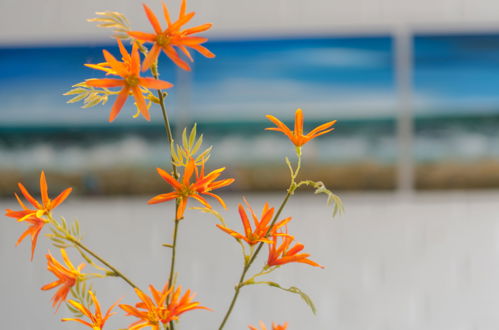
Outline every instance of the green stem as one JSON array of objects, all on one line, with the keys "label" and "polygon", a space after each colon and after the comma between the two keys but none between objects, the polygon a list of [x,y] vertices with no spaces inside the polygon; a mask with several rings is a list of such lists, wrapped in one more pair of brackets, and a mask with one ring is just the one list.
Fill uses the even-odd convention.
[{"label": "green stem", "polygon": [[[238,283],[235,289],[235,292],[228,309],[219,327],[219,330],[223,329],[233,309],[240,292],[242,285],[245,281],[245,276],[254,261],[262,248],[264,243],[260,242],[257,248],[249,260],[245,265],[242,273]],[[273,219],[267,231],[266,236],[269,234],[270,230],[273,226],[277,220],[284,207],[292,194],[292,189],[288,189],[286,196]]]},{"label": "green stem", "polygon": [[244,286],[251,284],[258,283],[254,280],[258,277],[263,276],[269,274],[278,268],[279,267],[271,267],[267,269],[264,267],[261,272],[254,275],[246,280],[245,281],[245,282],[241,284],[241,287]]},{"label": "green stem", "polygon": [[117,269],[108,262],[80,242],[74,239],[70,238],[68,238],[68,240],[89,254],[100,262],[112,271],[117,276],[121,278],[134,289],[137,288],[138,290],[138,286],[136,285],[124,275]]},{"label": "green stem", "polygon": [[178,232],[179,224],[180,220],[175,220],[173,238],[173,242],[171,247],[172,251],[171,258],[171,264],[169,276],[169,284],[171,287],[174,274],[174,269],[176,254],[176,247]]},{"label": "green stem", "polygon": [[[177,198],[175,205],[175,220],[173,239],[171,250],[171,259],[169,277],[168,282],[171,287],[174,275],[175,269],[176,251],[177,239],[178,227],[180,219],[176,219],[177,212],[179,205],[179,201]],[[170,123],[168,117],[164,100],[164,96],[162,90],[157,90],[158,99],[159,99],[164,122],[165,129],[169,144],[170,150],[173,146],[174,141]],[[174,162],[173,156],[170,152],[171,156],[171,164],[174,178],[178,179],[179,177],[176,166]],[[155,79],[159,79],[159,74],[157,70],[157,64],[155,64],[151,70]],[[173,321],[170,321],[170,329],[174,330],[175,328]],[[168,301],[170,301],[170,294],[168,297]]]},{"label": "green stem", "polygon": [[[163,117],[165,129],[170,147],[172,147],[174,139],[173,138],[173,134],[171,128],[171,127],[166,109],[164,102],[164,98],[163,94],[161,90],[157,90],[158,97],[160,101],[160,105]],[[173,172],[175,179],[178,179],[178,174],[176,166],[174,163],[173,156],[171,159],[171,163]],[[158,78],[156,74],[156,79],[159,79]]]},{"label": "green stem", "polygon": [[223,329],[235,305],[235,304],[240,292],[241,287],[242,289],[241,283],[245,282],[244,281],[245,276],[248,270],[249,270],[250,265],[249,263],[244,266],[243,271],[240,277],[239,282],[235,289],[235,292],[228,309],[223,320],[219,327],[219,330]]},{"label": "green stem", "polygon": [[[257,248],[250,258],[248,262],[246,262],[242,273],[238,283],[235,289],[235,292],[232,299],[228,309],[218,329],[222,330],[227,322],[232,311],[234,307],[240,292],[240,289],[244,286],[245,278],[246,274],[262,248],[265,243],[260,242]],[[301,166],[301,153],[297,149],[298,162],[296,171],[293,172],[291,176],[291,183],[287,191],[287,193],[279,208],[266,232],[265,237],[268,236],[272,228],[282,212],[290,197],[294,192],[296,188],[295,180],[297,176]]]}]

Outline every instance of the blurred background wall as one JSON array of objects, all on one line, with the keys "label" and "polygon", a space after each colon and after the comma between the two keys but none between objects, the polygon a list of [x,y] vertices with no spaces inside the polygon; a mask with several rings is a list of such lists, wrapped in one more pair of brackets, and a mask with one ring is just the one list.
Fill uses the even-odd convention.
[{"label": "blurred background wall", "polygon": [[[427,30],[447,30],[452,28],[473,30],[482,27],[497,28],[497,18],[495,14],[499,8],[499,4],[492,0],[424,0],[418,1],[400,0],[359,0],[345,1],[341,0],[319,1],[278,0],[274,1],[257,0],[250,2],[223,0],[206,1],[202,0],[191,0],[188,6],[199,13],[194,22],[202,23],[206,21],[215,22],[211,36],[234,36],[249,35],[272,36],[281,34],[336,33],[340,32],[369,34],[378,31],[391,32],[400,24]],[[139,1],[104,0],[74,1],[54,0],[40,1],[25,1],[5,0],[0,3],[2,15],[0,38],[1,43],[18,43],[73,42],[81,40],[105,40],[109,35],[84,21],[98,10],[114,10],[126,13],[135,26],[141,28],[150,27],[144,18]],[[160,8],[159,3],[149,5],[153,8]],[[179,8],[177,4],[170,4],[171,9]]]},{"label": "blurred background wall", "polygon": [[[410,1],[311,1],[281,1],[241,3],[232,1],[192,1],[188,5],[199,13],[192,23],[215,22],[214,27],[206,34],[210,39],[208,46],[218,57],[212,61],[197,55],[192,74],[180,71],[164,60],[162,78],[176,83],[168,104],[178,135],[180,128],[197,122],[207,145],[216,144],[213,166],[225,164],[239,179],[233,190],[266,190],[281,187],[286,178],[264,174],[280,167],[281,159],[291,150],[282,136],[263,131],[269,124],[263,115],[273,114],[290,123],[296,108],[303,107],[309,127],[337,118],[336,132],[312,143],[308,150],[306,172],[321,178],[337,189],[413,189],[486,188],[499,186],[497,135],[499,100],[495,88],[498,82],[499,27],[492,13],[497,5],[489,1],[432,1],[415,3]],[[138,2],[112,1],[51,1],[37,2],[1,1],[0,55],[3,63],[0,79],[3,118],[0,124],[0,170],[5,178],[0,185],[0,193],[6,195],[18,180],[30,181],[42,167],[56,176],[60,182],[74,185],[79,193],[110,193],[123,194],[150,193],[159,190],[150,169],[161,165],[165,157],[160,114],[155,112],[150,126],[140,119],[132,120],[133,106],[129,103],[117,122],[110,125],[106,121],[109,106],[79,110],[79,104],[66,104],[68,97],[60,96],[74,84],[99,74],[81,64],[100,62],[102,47],[116,52],[109,32],[85,21],[97,11],[109,8],[126,13],[134,29],[148,31],[150,27]],[[126,183],[118,178],[126,174],[130,180]],[[178,3],[169,6],[176,13]]]}]

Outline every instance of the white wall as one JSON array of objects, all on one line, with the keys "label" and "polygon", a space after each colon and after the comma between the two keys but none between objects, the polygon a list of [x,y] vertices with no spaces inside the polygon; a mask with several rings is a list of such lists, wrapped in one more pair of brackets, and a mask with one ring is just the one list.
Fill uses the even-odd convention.
[{"label": "white wall", "polygon": [[[212,22],[215,24],[211,36],[239,37],[243,35],[276,35],[305,33],[386,32],[401,24],[405,24],[422,29],[440,30],[499,29],[499,1],[493,0],[308,0],[189,0],[188,5],[189,9],[198,12],[196,23]],[[94,24],[88,23],[84,19],[93,17],[95,11],[112,10],[125,12],[136,29],[149,28],[141,6],[141,1],[117,0],[0,0],[0,44],[49,43],[75,42],[83,40],[106,40],[108,33],[95,28]],[[160,0],[145,1],[156,10],[160,8]],[[168,0],[168,5],[176,10],[180,0]]]},{"label": "white wall", "polygon": [[[323,270],[302,264],[286,265],[267,278],[288,286],[296,286],[311,295],[319,311],[315,317],[300,298],[273,288],[256,286],[244,288],[226,330],[244,329],[260,320],[281,322],[288,321],[291,330],[498,330],[499,320],[499,217],[497,192],[467,193],[424,193],[406,199],[390,194],[343,195],[346,211],[343,216],[333,219],[323,197],[310,194],[293,196],[282,215],[293,216],[289,229],[304,246],[312,259],[327,267]],[[169,250],[160,245],[171,239],[173,204],[146,205],[147,196],[130,199],[79,199],[71,197],[53,212],[70,220],[79,219],[86,244],[106,258],[144,289],[150,282],[159,288],[163,285],[168,270]],[[214,312],[194,311],[182,315],[180,329],[213,330],[220,321],[241,270],[240,248],[234,240],[215,227],[215,219],[189,209],[179,231],[179,246],[177,264],[179,283],[197,293],[197,299],[204,305],[212,308]],[[1,329],[38,330],[69,329],[82,330],[84,326],[71,322],[61,325],[58,318],[70,316],[64,307],[55,315],[49,303],[54,291],[43,292],[38,289],[56,278],[46,270],[45,255],[49,247],[44,230],[40,237],[34,261],[29,262],[30,248],[29,237],[16,248],[14,243],[27,226],[10,218],[0,217],[0,309],[2,313]],[[128,305],[136,302],[135,296],[128,286],[117,278],[93,281],[104,309],[121,296]],[[223,213],[232,228],[239,230],[241,226],[236,207],[241,195],[224,195],[229,210]],[[258,213],[265,200],[275,207],[281,200],[282,194],[248,194],[247,198]],[[108,329],[117,329],[133,322],[118,309],[118,314],[109,320]],[[0,210],[8,208],[19,209],[13,197],[0,203]],[[264,258],[255,261],[255,270],[264,263]],[[72,250],[68,250],[76,264],[80,262]],[[53,255],[60,261],[58,249],[51,248]],[[88,266],[83,271],[92,272],[92,267]]]}]

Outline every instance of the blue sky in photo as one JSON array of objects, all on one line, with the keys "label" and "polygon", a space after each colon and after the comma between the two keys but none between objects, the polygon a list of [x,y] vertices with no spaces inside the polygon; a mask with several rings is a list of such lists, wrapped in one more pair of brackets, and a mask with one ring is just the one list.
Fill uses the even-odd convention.
[{"label": "blue sky in photo", "polygon": [[[195,120],[262,120],[264,114],[271,113],[285,117],[293,114],[297,107],[302,107],[309,117],[326,118],[342,115],[347,117],[390,115],[393,111],[394,89],[391,47],[391,39],[384,37],[367,38],[325,38],[266,40],[222,41],[209,42],[207,46],[218,56],[214,59],[207,59],[199,55],[195,57],[192,75],[175,69],[167,60],[165,56],[161,56],[162,78],[176,84],[168,100],[169,109],[176,115]],[[64,124],[103,124],[107,118],[113,99],[106,105],[88,109],[79,109],[79,104],[65,104],[69,98],[61,95],[74,84],[88,78],[103,76],[100,72],[84,67],[83,63],[97,63],[102,61],[101,48],[109,49],[114,55],[118,54],[117,48],[110,45],[88,45],[77,47],[65,47],[0,49],[0,61],[10,64],[0,68],[0,111],[5,123],[16,125],[39,123]],[[126,124],[134,121],[129,118],[135,111],[129,101],[115,123]],[[157,110],[153,115],[153,120],[162,120]]]},{"label": "blue sky in photo", "polygon": [[[161,56],[162,78],[177,85],[169,91],[168,107],[174,117],[179,116],[185,120],[218,121],[262,120],[264,115],[270,113],[289,120],[297,107],[303,108],[307,117],[312,119],[343,118],[361,119],[394,117],[396,107],[396,92],[394,74],[393,44],[390,37],[337,37],[301,38],[231,41],[211,41],[206,44],[217,56],[214,60],[196,55],[192,74],[180,72],[165,57]],[[104,77],[100,72],[84,67],[83,63],[97,63],[102,61],[102,49],[108,49],[117,56],[118,50],[113,44],[101,45],[94,44],[69,47],[25,48],[0,48],[0,112],[2,125],[30,125],[34,124],[67,125],[107,125],[107,119],[113,99],[106,105],[88,109],[79,109],[80,104],[65,104],[69,98],[62,95],[71,85],[92,77]],[[422,36],[414,39],[414,102],[418,115],[442,114],[499,113],[499,35]],[[130,119],[135,112],[133,105],[129,100],[114,125],[145,124],[142,118]],[[161,121],[160,111],[152,110],[153,121]]]},{"label": "blue sky in photo", "polygon": [[415,54],[414,61],[415,65],[414,70],[415,101],[418,112],[427,114],[436,113],[443,113],[452,114],[458,112],[471,114],[475,112],[486,112],[499,113],[499,35],[492,34],[488,35],[469,35],[416,36],[414,43]]}]

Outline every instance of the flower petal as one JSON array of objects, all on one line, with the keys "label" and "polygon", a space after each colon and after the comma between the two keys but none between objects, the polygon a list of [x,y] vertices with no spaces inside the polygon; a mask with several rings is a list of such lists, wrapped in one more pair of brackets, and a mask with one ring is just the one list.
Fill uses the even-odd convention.
[{"label": "flower petal", "polygon": [[303,135],[303,114],[302,109],[298,108],[295,113],[295,121],[294,134],[295,136],[299,136]]},{"label": "flower petal", "polygon": [[139,55],[137,43],[133,43],[131,56],[130,63],[130,70],[132,74],[138,77],[140,73],[140,55]]},{"label": "flower petal", "polygon": [[107,87],[105,88],[114,87],[118,87],[125,86],[125,81],[121,79],[101,78],[103,79],[88,79],[84,82],[89,86],[96,87]]},{"label": "flower petal", "polygon": [[188,199],[186,198],[181,198],[178,204],[178,206],[176,214],[176,220],[179,220],[183,218],[185,210],[187,205]]},{"label": "flower petal", "polygon": [[319,126],[315,128],[307,134],[307,135],[316,137],[315,136],[315,134],[319,133],[319,132],[327,129],[333,125],[338,121],[334,120],[329,122],[328,122]]},{"label": "flower petal", "polygon": [[214,58],[215,56],[216,55],[203,46],[199,45],[191,45],[190,47],[194,49],[203,55],[208,58]]},{"label": "flower petal", "polygon": [[35,199],[32,196],[27,190],[21,183],[18,183],[18,186],[21,191],[21,192],[26,199],[36,208],[38,209],[42,209],[43,208],[41,204]]},{"label": "flower petal", "polygon": [[62,192],[52,201],[51,205],[52,209],[57,207],[59,205],[69,196],[72,191],[72,189],[71,187],[66,189]]},{"label": "flower petal", "polygon": [[142,64],[142,71],[145,71],[151,67],[151,66],[157,59],[161,50],[161,48],[155,43],[149,51],[144,60]]},{"label": "flower petal", "polygon": [[122,77],[126,75],[127,71],[126,67],[125,67],[124,63],[120,62],[110,53],[106,50],[103,50],[103,54],[106,61],[109,65],[116,73],[118,75],[122,76]]},{"label": "flower petal", "polygon": [[176,190],[180,190],[182,189],[182,185],[171,175],[167,172],[161,169],[162,168],[157,168],[157,171],[160,176]]},{"label": "flower petal", "polygon": [[139,78],[139,83],[140,85],[148,88],[157,89],[165,89],[173,87],[173,84],[172,84],[168,82],[152,78],[141,78],[143,77]]},{"label": "flower petal", "polygon": [[169,192],[171,193],[161,194],[154,197],[148,201],[148,204],[155,204],[168,201],[174,199],[178,197],[178,193],[174,192]]},{"label": "flower petal", "polygon": [[208,24],[205,24],[187,29],[183,31],[184,36],[185,35],[188,35],[196,33],[203,32],[211,28],[212,24],[210,23],[206,23]]},{"label": "flower petal", "polygon": [[49,207],[50,201],[48,194],[48,190],[47,183],[44,171],[42,171],[40,177],[40,191],[42,199],[42,203],[45,209]]},{"label": "flower petal", "polygon": [[[123,61],[130,61],[131,59],[130,55],[122,43],[123,42],[119,39],[116,39],[118,44],[121,55],[122,55]],[[136,43],[133,44],[136,45]]]},{"label": "flower petal", "polygon": [[129,91],[128,87],[124,87],[120,92],[111,110],[109,118],[109,122],[113,122],[121,110],[126,101],[128,97]]},{"label": "flower petal", "polygon": [[150,8],[145,4],[143,4],[143,7],[145,11],[146,15],[154,30],[157,34],[161,33],[162,31],[161,25],[160,24],[157,18]]},{"label": "flower petal", "polygon": [[143,41],[150,42],[154,42],[156,38],[156,35],[154,34],[137,31],[127,31],[128,35],[138,40]]},{"label": "flower petal", "polygon": [[139,87],[137,86],[136,86],[131,89],[132,91],[133,96],[134,96],[137,107],[142,115],[144,116],[146,120],[150,120],[150,115],[143,95]]},{"label": "flower petal", "polygon": [[183,60],[181,59],[173,48],[174,47],[168,46],[170,47],[166,47],[162,48],[164,53],[178,66],[183,69],[187,71],[189,71],[191,70],[189,65]]},{"label": "flower petal", "polygon": [[168,9],[165,3],[163,2],[162,1],[162,5],[163,13],[164,17],[168,25],[168,27],[169,29],[172,24]]}]

